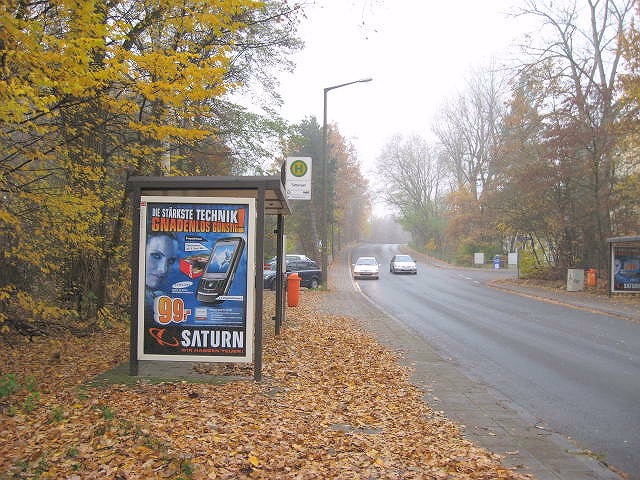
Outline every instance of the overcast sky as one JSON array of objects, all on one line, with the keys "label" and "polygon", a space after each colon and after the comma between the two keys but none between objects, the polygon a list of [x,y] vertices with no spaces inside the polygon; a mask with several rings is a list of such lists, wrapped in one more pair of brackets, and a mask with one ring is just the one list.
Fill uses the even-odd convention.
[{"label": "overcast sky", "polygon": [[506,14],[523,5],[523,0],[317,0],[306,7],[307,19],[302,22],[300,33],[307,46],[293,58],[297,66],[293,74],[281,75],[281,93],[285,103],[281,113],[286,120],[296,124],[309,115],[315,115],[321,125],[323,116],[323,88],[369,77],[373,82],[351,85],[328,92],[327,123],[336,123],[341,133],[355,145],[364,172],[370,172],[384,144],[396,133],[407,135],[417,133],[429,139],[433,119],[440,105],[463,88],[464,81],[473,69],[489,65],[494,57],[499,61],[512,56],[513,46],[524,32],[523,22]]}]

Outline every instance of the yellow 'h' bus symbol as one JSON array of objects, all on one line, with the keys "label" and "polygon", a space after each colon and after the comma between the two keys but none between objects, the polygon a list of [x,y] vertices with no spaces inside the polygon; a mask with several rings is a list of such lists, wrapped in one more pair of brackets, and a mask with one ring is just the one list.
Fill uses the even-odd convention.
[{"label": "yellow 'h' bus symbol", "polygon": [[300,160],[296,160],[290,164],[290,171],[293,175],[297,177],[301,177],[305,175],[307,173],[308,167],[306,163],[304,161]]}]

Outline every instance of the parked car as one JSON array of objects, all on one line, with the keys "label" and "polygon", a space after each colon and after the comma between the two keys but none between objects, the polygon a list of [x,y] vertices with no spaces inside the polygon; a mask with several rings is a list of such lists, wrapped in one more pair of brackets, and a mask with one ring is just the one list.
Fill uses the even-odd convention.
[{"label": "parked car", "polygon": [[415,262],[410,255],[402,254],[397,254],[392,257],[390,264],[390,273],[406,273],[417,274],[417,266]]},{"label": "parked car", "polygon": [[364,278],[368,278],[379,279],[379,265],[377,260],[375,257],[367,256],[365,257],[359,257],[356,262],[353,266],[353,279]]},{"label": "parked car", "polygon": [[[287,260],[287,264],[286,271],[287,277],[294,272],[300,276],[301,280],[301,286],[308,288],[318,288],[322,282],[322,272],[315,262],[309,259],[305,260],[296,259],[294,260]],[[263,289],[268,289],[275,290],[276,286],[276,271],[275,268],[272,270],[265,270],[263,273]]]},{"label": "parked car", "polygon": [[[286,264],[291,261],[297,260],[310,261],[314,261],[305,255],[299,254],[286,254],[285,259]],[[264,267],[265,270],[276,270],[276,265],[277,257],[272,257],[272,258],[265,262]]]}]

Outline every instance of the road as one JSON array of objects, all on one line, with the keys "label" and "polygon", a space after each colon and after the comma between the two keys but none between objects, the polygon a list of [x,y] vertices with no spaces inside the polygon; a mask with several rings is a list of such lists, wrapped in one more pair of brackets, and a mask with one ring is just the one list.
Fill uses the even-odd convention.
[{"label": "road", "polygon": [[537,421],[540,426],[574,439],[579,448],[587,449],[610,465],[630,474],[633,479],[640,478],[640,325],[621,319],[574,309],[503,292],[487,286],[487,282],[505,276],[513,276],[514,272],[452,268],[436,262],[418,264],[419,275],[394,275],[389,272],[389,260],[399,249],[399,245],[369,244],[353,249],[351,257],[375,255],[381,263],[380,280],[357,280],[359,289],[384,311],[425,339],[442,357],[453,360],[472,378],[493,388]]}]

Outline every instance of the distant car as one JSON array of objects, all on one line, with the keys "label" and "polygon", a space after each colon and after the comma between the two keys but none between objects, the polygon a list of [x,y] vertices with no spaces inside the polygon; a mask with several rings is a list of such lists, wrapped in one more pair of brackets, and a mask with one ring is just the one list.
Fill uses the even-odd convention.
[{"label": "distant car", "polygon": [[[291,261],[297,260],[308,261],[314,261],[305,255],[299,254],[286,254],[285,261],[287,264]],[[266,270],[276,270],[276,265],[277,257],[274,256],[266,262],[265,261],[264,268]]]},{"label": "distant car", "polygon": [[368,256],[369,257],[359,257],[356,262],[353,266],[353,279],[364,278],[368,278],[379,279],[379,266],[378,262],[376,258]]},{"label": "distant car", "polygon": [[417,266],[415,262],[410,255],[402,254],[397,254],[392,257],[390,264],[390,273],[406,273],[417,274]]},{"label": "distant car", "polygon": [[[287,277],[294,272],[300,276],[301,280],[301,286],[314,289],[319,287],[322,282],[322,272],[321,270],[314,261],[308,259],[306,260],[287,260],[287,266],[286,271]],[[272,270],[265,270],[263,273],[263,288],[268,289],[275,290],[276,286],[276,271],[275,268]]]}]

